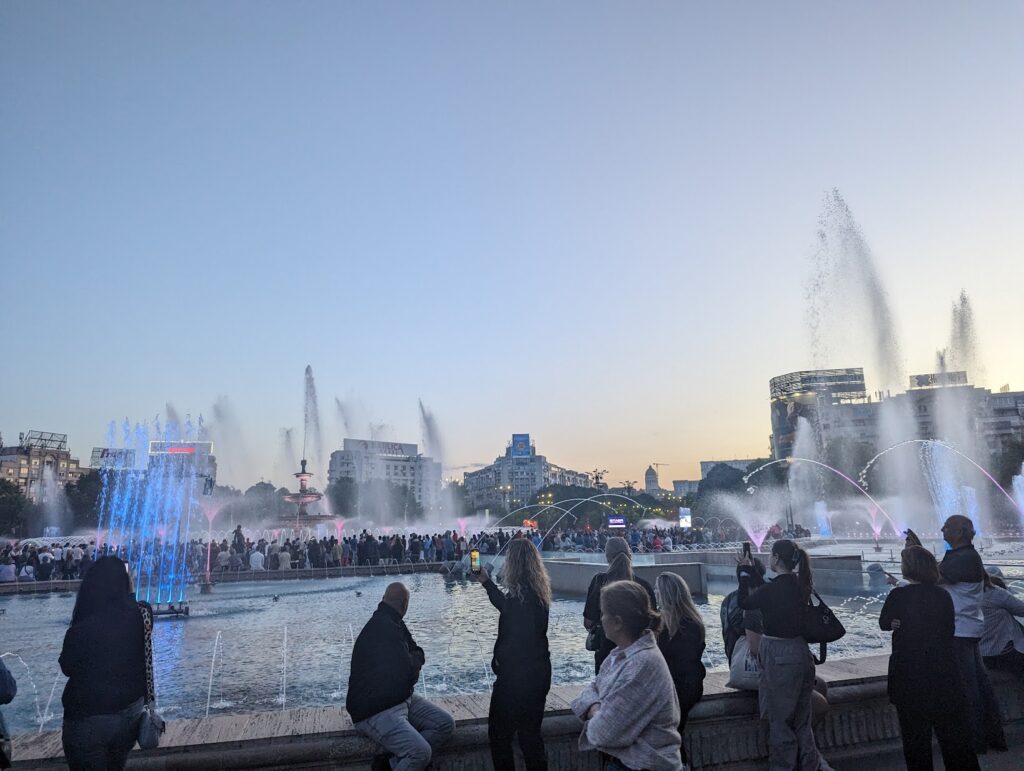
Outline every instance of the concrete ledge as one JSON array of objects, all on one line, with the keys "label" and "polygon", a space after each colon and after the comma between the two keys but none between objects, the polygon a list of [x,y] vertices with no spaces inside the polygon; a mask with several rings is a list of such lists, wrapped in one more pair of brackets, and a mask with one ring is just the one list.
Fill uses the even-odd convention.
[{"label": "concrete ledge", "polygon": [[[326,707],[171,721],[162,747],[152,751],[132,751],[128,767],[135,769],[341,768],[368,771],[376,747],[353,731],[348,715],[339,707]],[[900,737],[895,711],[887,701],[885,675],[888,655],[826,662],[817,671],[829,684],[830,713],[815,731],[821,750],[834,765],[865,767],[880,753],[899,753]],[[692,711],[684,739],[693,768],[740,769],[764,768],[767,757],[767,727],[757,716],[756,693],[733,691],[724,687],[727,673],[713,672],[706,681],[704,698]],[[457,717],[455,738],[434,760],[434,768],[443,771],[490,768],[486,721],[489,693],[436,700]],[[568,704],[580,688],[566,685],[551,690],[543,730],[551,769],[600,771],[597,753],[580,753],[576,747],[582,723],[568,711]],[[991,674],[1000,703],[1012,755],[1019,759],[1024,748],[1024,686],[1003,672]],[[58,730],[41,734],[25,734],[14,738],[15,768],[64,769]]]},{"label": "concrete ledge", "polygon": [[[552,590],[558,594],[577,596],[585,596],[594,575],[607,571],[607,564],[589,563],[567,560],[544,560],[550,578]],[[686,559],[681,555],[673,562],[665,562],[657,564],[633,564],[633,573],[652,584],[661,572],[672,572],[681,576],[687,584],[694,597],[703,600],[707,597],[707,580],[705,568],[699,561]]]}]

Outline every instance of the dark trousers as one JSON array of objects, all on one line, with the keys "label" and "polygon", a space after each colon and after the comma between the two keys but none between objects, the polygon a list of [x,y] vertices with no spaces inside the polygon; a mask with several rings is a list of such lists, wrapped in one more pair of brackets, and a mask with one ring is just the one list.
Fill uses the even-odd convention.
[{"label": "dark trousers", "polygon": [[499,676],[494,685],[488,717],[488,730],[492,760],[495,771],[514,771],[515,767],[512,741],[517,734],[527,771],[546,771],[547,764],[541,728],[547,692],[550,686],[550,675],[539,683],[524,677],[516,678],[511,674],[506,677]]},{"label": "dark trousers", "polygon": [[896,706],[901,730],[904,755],[908,771],[933,771],[932,740],[933,729],[937,736],[945,767],[949,771],[977,771],[979,765],[972,744],[972,736],[968,727],[959,720],[954,710],[938,708],[929,713],[928,705]]},{"label": "dark trousers", "polygon": [[119,713],[93,716],[77,719],[65,719],[63,723],[62,742],[65,756],[71,771],[105,771],[125,768],[129,752],[136,742],[142,709],[141,699]]},{"label": "dark trousers", "polygon": [[1023,680],[1024,678],[1024,654],[1014,648],[1009,651],[997,656],[989,656],[983,657],[983,661],[988,669],[1004,671],[1008,672]]},{"label": "dark trousers", "polygon": [[700,701],[703,693],[703,684],[699,682],[695,688],[685,690],[678,693],[681,717],[678,729],[679,734],[682,741],[680,748],[682,762],[685,764],[688,762],[685,743],[684,732],[689,711]]},{"label": "dark trousers", "polygon": [[967,701],[967,711],[966,720],[971,729],[975,751],[983,753],[990,748],[1006,750],[1006,743],[998,704],[982,659],[978,645],[979,639],[954,637],[954,655]]}]

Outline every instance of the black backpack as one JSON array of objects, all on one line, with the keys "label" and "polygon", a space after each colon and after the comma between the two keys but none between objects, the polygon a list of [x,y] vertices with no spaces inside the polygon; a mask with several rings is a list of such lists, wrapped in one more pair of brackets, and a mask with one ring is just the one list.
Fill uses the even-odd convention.
[{"label": "black backpack", "polygon": [[744,617],[744,610],[739,606],[738,590],[734,590],[724,598],[720,610],[720,616],[724,645],[727,659],[731,664],[731,659],[736,642],[745,634],[743,623]]}]

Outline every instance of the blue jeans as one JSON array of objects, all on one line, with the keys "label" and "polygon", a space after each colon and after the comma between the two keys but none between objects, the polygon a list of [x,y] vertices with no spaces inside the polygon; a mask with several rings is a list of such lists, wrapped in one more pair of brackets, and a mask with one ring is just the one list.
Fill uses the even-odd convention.
[{"label": "blue jeans", "polygon": [[355,724],[355,729],[380,745],[389,753],[395,756],[391,763],[393,771],[423,771],[431,760],[433,752],[449,740],[454,731],[454,719],[450,714],[423,698],[413,694],[409,699]]},{"label": "blue jeans", "polygon": [[71,771],[105,771],[109,769],[124,769],[129,752],[135,744],[144,700],[140,699],[118,713],[98,715],[77,719],[65,719],[63,723],[62,738],[64,753]]}]

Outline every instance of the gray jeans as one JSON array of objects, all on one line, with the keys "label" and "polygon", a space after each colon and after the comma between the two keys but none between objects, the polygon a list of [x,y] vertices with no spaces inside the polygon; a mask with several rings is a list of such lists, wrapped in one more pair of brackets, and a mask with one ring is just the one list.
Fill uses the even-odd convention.
[{"label": "gray jeans", "polygon": [[433,752],[449,740],[454,731],[454,719],[449,713],[415,694],[405,701],[355,724],[355,729],[379,744],[388,752],[395,756],[391,762],[393,771],[422,771],[429,763]]},{"label": "gray jeans", "polygon": [[759,703],[761,716],[769,722],[769,760],[772,771],[799,769],[803,771],[818,771],[819,755],[812,731],[810,700],[815,680],[814,663],[806,643],[802,638],[781,639],[764,636],[760,643]]},{"label": "gray jeans", "polygon": [[135,744],[138,734],[139,720],[142,713],[143,699],[139,700],[120,712],[112,714],[96,715],[78,719],[65,719],[63,723],[62,742],[65,756],[71,771],[106,771],[110,769],[124,769],[130,751]]}]

